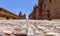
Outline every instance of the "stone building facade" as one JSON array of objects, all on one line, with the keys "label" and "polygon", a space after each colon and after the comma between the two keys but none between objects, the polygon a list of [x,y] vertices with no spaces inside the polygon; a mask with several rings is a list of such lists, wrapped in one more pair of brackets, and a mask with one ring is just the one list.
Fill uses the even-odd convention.
[{"label": "stone building facade", "polygon": [[60,19],[60,0],[44,0],[43,6],[43,10],[45,11],[42,12],[47,12],[48,16],[48,18],[53,19]]},{"label": "stone building facade", "polygon": [[[15,19],[13,20],[20,19],[26,19],[26,17],[22,16],[22,17],[10,12],[10,11],[7,10],[0,7],[0,20],[6,20]],[[19,15],[21,15],[20,13]]]},{"label": "stone building facade", "polygon": [[29,14],[29,19],[36,19],[38,15],[36,17],[36,15],[38,12],[37,13],[38,9],[37,11],[38,7],[36,4],[34,7],[34,9],[30,15]]},{"label": "stone building facade", "polygon": [[[38,11],[35,10],[36,13],[35,13],[35,17],[33,18],[32,15],[34,15],[34,13],[33,12],[29,15],[29,19],[34,19],[35,17],[38,17],[36,18],[38,21],[40,18],[41,20],[51,20],[52,19],[53,20],[53,19],[55,20],[55,19],[60,19],[60,0],[38,0],[38,9],[37,9]],[[32,14],[33,13],[33,14]]]}]

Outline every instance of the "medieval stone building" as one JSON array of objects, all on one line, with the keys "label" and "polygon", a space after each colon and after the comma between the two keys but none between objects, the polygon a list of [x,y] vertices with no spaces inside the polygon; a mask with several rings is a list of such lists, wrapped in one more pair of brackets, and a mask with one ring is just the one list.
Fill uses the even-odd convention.
[{"label": "medieval stone building", "polygon": [[[53,20],[54,19],[55,20],[55,19],[60,19],[60,0],[38,0],[38,6],[34,7],[34,9],[33,12],[29,15],[29,19],[36,19],[36,20],[40,20],[41,19],[41,20],[51,20],[52,19]],[[36,10],[35,10],[36,9]],[[37,10],[38,10],[38,11]],[[34,12],[34,13],[33,13]],[[35,15],[35,16],[34,15]],[[33,17],[32,17],[33,16]]]},{"label": "medieval stone building", "polygon": [[26,19],[26,15],[24,15],[26,14],[22,15],[21,10],[18,16],[19,17],[21,18],[19,19]]},{"label": "medieval stone building", "polygon": [[39,19],[37,18],[38,16],[38,6],[36,5],[35,4],[34,9],[30,15],[29,14],[29,19]]},{"label": "medieval stone building", "polygon": [[[27,18],[21,15],[22,14],[17,15],[9,11],[2,8],[0,8],[0,20],[5,20],[16,19],[14,20],[19,19],[25,19]],[[20,15],[22,16],[19,16]]]}]

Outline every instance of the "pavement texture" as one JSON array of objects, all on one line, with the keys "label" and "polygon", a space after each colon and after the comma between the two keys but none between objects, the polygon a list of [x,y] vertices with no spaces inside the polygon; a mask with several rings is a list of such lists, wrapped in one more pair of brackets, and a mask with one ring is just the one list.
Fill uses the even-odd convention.
[{"label": "pavement texture", "polygon": [[7,36],[9,34],[11,36],[15,36],[16,33],[17,35],[20,34],[26,34],[26,36],[51,36],[49,35],[54,36],[60,36],[60,22],[54,21],[42,20],[0,20],[0,35],[5,36]]}]

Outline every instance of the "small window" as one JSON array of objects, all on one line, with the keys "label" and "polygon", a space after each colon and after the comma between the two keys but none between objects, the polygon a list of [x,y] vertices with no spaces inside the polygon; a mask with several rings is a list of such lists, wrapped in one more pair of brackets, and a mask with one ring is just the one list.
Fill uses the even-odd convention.
[{"label": "small window", "polygon": [[50,3],[52,0],[49,0]]},{"label": "small window", "polygon": [[0,12],[2,10],[0,7]]},{"label": "small window", "polygon": [[51,10],[47,10],[48,14],[50,11]]},{"label": "small window", "polygon": [[50,17],[50,14],[48,14],[48,17]]},{"label": "small window", "polygon": [[44,7],[46,7],[46,4],[44,4]]},{"label": "small window", "polygon": [[7,12],[7,10],[4,11]]},{"label": "small window", "polygon": [[48,14],[48,17],[50,17],[50,10],[47,10]]},{"label": "small window", "polygon": [[6,17],[6,19],[9,19],[9,17]]}]

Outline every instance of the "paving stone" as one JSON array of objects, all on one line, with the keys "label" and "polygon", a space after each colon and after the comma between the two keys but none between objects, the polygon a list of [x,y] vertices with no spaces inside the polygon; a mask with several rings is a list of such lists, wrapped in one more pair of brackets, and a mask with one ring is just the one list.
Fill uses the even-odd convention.
[{"label": "paving stone", "polygon": [[[7,33],[10,34],[16,34],[14,33],[24,34],[25,33],[29,36],[45,36],[46,35],[47,36],[48,33],[53,33],[51,32],[56,33],[56,36],[60,34],[60,22],[54,21],[42,20],[0,20],[0,33],[3,34],[6,32]],[[11,32],[12,32],[13,33],[11,33]],[[5,31],[5,32],[4,32],[4,31]]]}]

